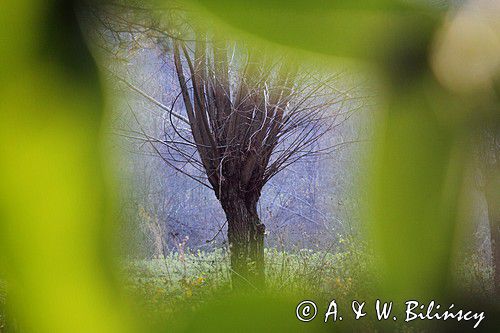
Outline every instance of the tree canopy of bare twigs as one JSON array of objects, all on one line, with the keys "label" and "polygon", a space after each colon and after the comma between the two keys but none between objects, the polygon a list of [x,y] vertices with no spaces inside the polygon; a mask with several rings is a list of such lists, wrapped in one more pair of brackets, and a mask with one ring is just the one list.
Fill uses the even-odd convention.
[{"label": "tree canopy of bare twigs", "polygon": [[328,152],[335,147],[321,146],[320,139],[349,116],[349,105],[354,97],[335,88],[337,75],[319,73],[287,60],[285,56],[276,56],[257,49],[251,49],[242,43],[224,39],[211,32],[190,26],[173,14],[169,16],[170,24],[163,27],[141,11],[138,21],[131,21],[128,10],[111,20],[109,15],[96,14],[104,27],[105,38],[127,45],[129,51],[135,48],[153,44],[162,50],[166,70],[176,79],[176,83],[165,87],[173,97],[167,104],[156,99],[131,82],[130,78],[112,75],[164,112],[162,132],[160,136],[149,133],[136,116],[138,130],[127,130],[123,135],[143,141],[170,167],[213,190],[226,215],[234,283],[256,285],[264,285],[264,239],[265,227],[257,214],[257,203],[265,184],[274,176],[292,163],[307,157]]}]

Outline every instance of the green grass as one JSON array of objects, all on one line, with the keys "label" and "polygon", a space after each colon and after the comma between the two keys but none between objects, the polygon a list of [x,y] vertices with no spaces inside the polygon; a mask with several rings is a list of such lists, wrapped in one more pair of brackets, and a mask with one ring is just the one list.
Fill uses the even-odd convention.
[{"label": "green grass", "polygon": [[[369,300],[377,298],[373,293],[378,274],[371,265],[373,255],[366,253],[365,248],[352,240],[343,240],[338,248],[331,252],[309,250],[305,249],[293,253],[271,248],[265,249],[266,271],[266,293],[297,298],[303,297],[327,304],[333,297],[340,303],[348,304],[355,299]],[[208,252],[199,251],[194,253],[186,250],[181,253],[175,252],[170,253],[164,258],[149,260],[128,261],[125,266],[126,287],[131,294],[137,296],[136,303],[148,316],[166,319],[174,317],[187,309],[195,309],[208,300],[224,296],[230,293],[230,270],[228,253],[223,249]],[[455,269],[455,282],[463,293],[488,296],[491,292],[492,278],[491,268],[478,257],[468,255]]]},{"label": "green grass", "polygon": [[[187,250],[181,253],[175,252],[170,253],[164,258],[130,261],[125,264],[125,278],[127,290],[137,297],[138,306],[148,314],[168,318],[187,308],[191,309],[214,297],[222,297],[231,291],[229,256],[225,250],[218,249],[210,252],[199,251],[194,253]],[[368,266],[370,259],[359,246],[354,248],[351,242],[344,241],[336,252],[323,252],[304,249],[293,253],[271,248],[265,249],[266,271],[266,293],[273,293],[281,295],[301,295],[319,300],[330,301],[333,295],[337,299],[355,299],[366,295],[373,289],[368,278]]]},{"label": "green grass", "polygon": [[[138,260],[125,262],[123,271],[126,293],[133,296],[134,306],[153,321],[169,320],[197,308],[212,299],[226,296],[231,293],[229,256],[225,250],[219,249],[207,252],[202,251],[192,252],[187,249],[181,252],[171,252],[166,257],[149,260]],[[377,295],[372,295],[378,275],[370,269],[372,258],[359,243],[351,240],[342,240],[340,246],[330,252],[322,251],[302,250],[294,252],[281,251],[274,248],[265,249],[266,271],[266,292],[299,300],[302,297],[326,304],[334,297],[338,302],[347,304],[354,299],[370,299]],[[492,268],[480,256],[469,253],[463,261],[455,267],[455,283],[466,293],[487,296],[492,294]],[[5,284],[0,279],[0,310],[5,304]],[[6,316],[0,311],[0,333]]]}]

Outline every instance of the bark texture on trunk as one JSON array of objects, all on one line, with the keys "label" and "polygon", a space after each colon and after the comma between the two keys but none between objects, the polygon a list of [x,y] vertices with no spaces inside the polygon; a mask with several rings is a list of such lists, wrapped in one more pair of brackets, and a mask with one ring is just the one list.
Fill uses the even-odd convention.
[{"label": "bark texture on trunk", "polygon": [[231,263],[233,288],[236,290],[248,290],[263,289],[265,286],[264,253],[264,242],[265,226],[260,220],[257,213],[257,198],[247,196],[240,192],[229,189],[220,199],[228,221],[228,237],[230,248],[230,259]]}]

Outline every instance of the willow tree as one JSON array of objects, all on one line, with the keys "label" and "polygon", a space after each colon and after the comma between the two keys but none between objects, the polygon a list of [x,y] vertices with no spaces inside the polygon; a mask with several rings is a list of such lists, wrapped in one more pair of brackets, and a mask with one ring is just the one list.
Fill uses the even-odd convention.
[{"label": "willow tree", "polygon": [[[265,184],[275,175],[291,164],[309,156],[325,153],[335,147],[319,144],[322,137],[347,117],[349,101],[354,99],[346,92],[341,92],[334,87],[338,75],[325,75],[290,62],[280,56],[266,54],[263,50],[254,50],[238,43],[216,38],[209,33],[195,33],[189,28],[189,38],[147,22],[132,22],[126,14],[120,18],[121,27],[107,25],[106,32],[114,33],[120,44],[136,43],[143,37],[163,52],[164,68],[170,69],[176,83],[164,87],[165,92],[175,92],[168,106],[132,83],[130,78],[116,77],[132,89],[164,112],[165,125],[159,136],[149,132],[138,122],[141,128],[133,133],[133,137],[148,142],[155,153],[170,167],[212,190],[225,212],[230,253],[233,286],[251,286],[259,288],[264,285],[264,239],[266,229],[258,214],[258,202]],[[100,22],[111,22],[108,16]],[[124,40],[123,31],[130,32]]]},{"label": "willow tree", "polygon": [[[317,78],[299,73],[296,66],[247,51],[235,57],[236,49],[229,51],[225,42],[211,41],[199,36],[191,51],[186,43],[176,40],[172,44],[172,56],[179,87],[190,135],[183,143],[165,137],[164,143],[179,156],[189,157],[189,163],[196,164],[205,173],[207,185],[213,190],[225,213],[227,220],[233,284],[251,284],[262,287],[264,280],[264,245],[265,225],[259,218],[257,204],[265,184],[275,175],[293,162],[319,152],[317,141],[333,126],[334,114],[328,112],[339,96],[323,94],[328,88],[325,82],[319,82]],[[187,152],[185,143],[195,147],[199,158],[195,162]],[[182,138],[181,130],[176,127],[176,133]]]}]

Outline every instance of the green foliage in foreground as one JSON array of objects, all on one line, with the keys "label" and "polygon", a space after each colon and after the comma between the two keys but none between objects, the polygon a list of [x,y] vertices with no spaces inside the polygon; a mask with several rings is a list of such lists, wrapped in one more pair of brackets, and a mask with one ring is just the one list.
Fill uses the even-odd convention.
[{"label": "green foliage in foreground", "polygon": [[[125,273],[127,289],[138,297],[142,309],[149,314],[155,314],[168,317],[184,307],[191,308],[215,296],[220,297],[231,290],[229,257],[226,250],[218,249],[210,252],[199,251],[194,253],[187,251],[181,253],[171,252],[165,258],[131,261],[126,264]],[[352,246],[350,241],[342,240],[340,249],[334,253],[316,251],[305,249],[292,253],[272,248],[265,249],[266,271],[266,293],[285,295],[300,295],[327,300],[333,296],[338,299],[356,298],[366,294],[373,289],[369,282],[374,279],[367,279],[369,258],[359,247]]]},{"label": "green foliage in foreground", "polygon": [[[218,249],[210,252],[171,252],[164,258],[130,261],[125,266],[125,273],[127,290],[136,297],[138,307],[147,317],[168,320],[195,309],[212,299],[223,298],[231,293],[229,256],[225,250]],[[293,253],[271,248],[265,249],[266,263],[266,294],[283,296],[293,300],[313,299],[320,304],[327,304],[334,298],[341,304],[348,305],[353,300],[374,300],[378,274],[373,272],[373,255],[367,254],[363,247],[350,240],[343,240],[335,252],[315,251],[304,249]],[[469,255],[455,267],[455,283],[464,294],[488,296],[492,291],[492,277],[491,266],[478,255]]]},{"label": "green foliage in foreground", "polygon": [[[126,262],[124,269],[125,284],[127,293],[132,295],[134,308],[152,324],[160,327],[166,322],[175,332],[175,323],[186,323],[190,321],[184,318],[194,310],[199,310],[214,300],[225,300],[231,296],[229,256],[225,250],[219,249],[209,252],[192,252],[188,250],[169,253],[166,257],[149,260],[136,260]],[[266,260],[267,296],[274,295],[283,300],[298,302],[303,299],[312,299],[320,306],[326,306],[334,297],[343,309],[347,308],[352,300],[369,300],[375,298],[374,292],[378,277],[372,270],[373,255],[366,252],[366,247],[350,239],[342,239],[338,247],[329,251],[314,251],[305,249],[295,252],[281,251],[272,247],[265,250]],[[469,253],[455,268],[456,284],[464,294],[477,295],[487,299],[492,293],[493,274],[491,266],[479,253]],[[7,286],[0,279],[0,310],[8,302],[5,292]],[[373,322],[365,321],[356,323],[358,329],[362,328],[371,331],[375,329]],[[283,312],[288,317],[293,318],[294,305],[285,302]],[[5,326],[3,313],[0,311],[0,328]],[[402,331],[414,332],[410,326],[401,326]],[[178,331],[186,331],[185,327]]]}]

